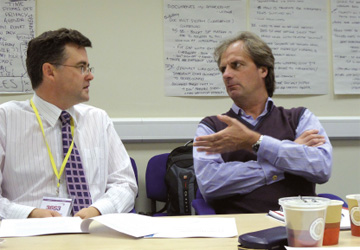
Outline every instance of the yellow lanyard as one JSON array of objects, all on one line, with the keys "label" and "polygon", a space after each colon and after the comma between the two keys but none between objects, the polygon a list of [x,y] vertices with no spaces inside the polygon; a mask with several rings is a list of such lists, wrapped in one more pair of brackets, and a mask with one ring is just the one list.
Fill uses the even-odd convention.
[{"label": "yellow lanyard", "polygon": [[[44,140],[46,144],[51,163],[53,170],[58,180],[57,187],[57,193],[58,195],[60,184],[60,180],[64,170],[69,157],[73,148],[74,143],[74,139],[73,139],[71,144],[69,149],[62,163],[60,170],[60,172],[57,171],[57,168],[51,152],[50,148],[46,139],[45,133],[43,127],[42,122],[37,109],[31,98],[30,103],[34,111],[43,134]],[[72,118],[71,120],[71,133],[73,138],[74,138],[74,124]]]}]

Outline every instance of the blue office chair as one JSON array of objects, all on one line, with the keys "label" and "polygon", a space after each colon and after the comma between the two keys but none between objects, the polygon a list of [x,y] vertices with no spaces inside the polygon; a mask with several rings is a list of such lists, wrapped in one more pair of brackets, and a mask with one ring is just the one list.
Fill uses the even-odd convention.
[{"label": "blue office chair", "polygon": [[[134,159],[130,157],[131,164],[136,178],[136,182],[138,186],[138,174],[137,167],[136,163]],[[132,213],[136,213],[135,207],[129,212]],[[137,196],[135,197],[138,197],[138,193]]]},{"label": "blue office chair", "polygon": [[168,213],[163,213],[166,209],[157,210],[157,202],[165,202],[166,204],[167,198],[167,188],[165,183],[166,165],[169,153],[166,153],[153,156],[148,162],[146,170],[146,188],[147,196],[151,201],[151,215],[156,216],[166,216]]},{"label": "blue office chair", "polygon": [[344,208],[348,208],[348,205],[343,199],[336,195],[328,193],[321,193],[317,195],[320,197],[322,197],[334,200],[339,200],[344,202],[343,206]]},{"label": "blue office chair", "polygon": [[198,188],[195,199],[192,202],[192,206],[194,209],[196,214],[199,215],[211,215],[216,214],[214,209],[205,201],[199,189]]},{"label": "blue office chair", "polygon": [[138,184],[138,175],[137,166],[135,161],[131,156],[130,158],[131,164],[135,175],[137,184]]}]

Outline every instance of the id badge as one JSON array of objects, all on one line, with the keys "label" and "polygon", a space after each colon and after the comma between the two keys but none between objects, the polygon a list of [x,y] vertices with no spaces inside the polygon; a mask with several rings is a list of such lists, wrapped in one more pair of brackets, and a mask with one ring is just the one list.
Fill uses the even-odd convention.
[{"label": "id badge", "polygon": [[46,209],[56,211],[60,214],[65,217],[70,215],[74,200],[71,198],[51,197],[43,197],[42,202],[40,206],[41,209]]}]

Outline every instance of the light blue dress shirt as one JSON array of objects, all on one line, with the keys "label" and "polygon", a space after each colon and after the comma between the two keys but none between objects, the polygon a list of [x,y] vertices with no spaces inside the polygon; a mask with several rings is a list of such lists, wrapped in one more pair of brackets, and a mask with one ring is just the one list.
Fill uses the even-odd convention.
[{"label": "light blue dress shirt", "polygon": [[[316,183],[324,183],[328,181],[331,175],[332,163],[332,147],[328,137],[324,129],[315,115],[307,109],[306,109],[300,119],[296,132],[296,139],[306,130],[315,129],[319,130],[319,134],[324,136],[326,141],[323,145],[316,147],[310,147],[305,145],[301,145],[289,140],[281,140],[268,136],[264,135],[257,156],[257,161],[240,162],[236,161],[232,162],[224,162],[220,154],[207,155],[205,152],[198,152],[195,146],[193,153],[195,170],[199,187],[202,194],[206,200],[222,198],[236,194],[246,194],[262,186],[271,184],[284,179],[284,172],[286,172],[303,177],[309,181]],[[267,107],[272,100],[268,98],[265,109],[259,117],[255,120],[250,116],[246,115],[240,108],[233,104],[232,108],[235,113],[240,114],[244,120],[254,125],[268,112]],[[196,132],[196,137],[211,134],[215,132],[205,125],[200,123]]]}]

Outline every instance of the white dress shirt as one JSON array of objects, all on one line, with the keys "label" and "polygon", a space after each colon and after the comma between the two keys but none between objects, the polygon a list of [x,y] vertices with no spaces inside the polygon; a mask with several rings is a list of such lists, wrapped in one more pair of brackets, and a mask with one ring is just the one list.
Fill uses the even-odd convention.
[{"label": "white dress shirt", "polygon": [[[57,184],[57,179],[51,164],[48,152],[42,132],[29,100],[25,101],[12,101],[0,105],[0,217],[7,218],[26,218],[34,208],[39,207],[44,196],[56,196]],[[74,138],[76,145],[79,150],[93,202],[92,206],[97,208],[101,214],[127,212],[133,208],[136,195],[138,190],[135,177],[129,157],[124,146],[114,128],[111,120],[103,110],[84,104],[78,104],[67,110],[73,118],[75,126]],[[39,112],[44,129],[46,138],[58,170],[59,172],[63,157],[61,126],[59,117],[62,110],[43,100],[35,94],[33,98],[34,103]],[[61,183],[59,191],[59,197],[67,197],[68,193],[65,178],[65,172],[61,177]]]}]

